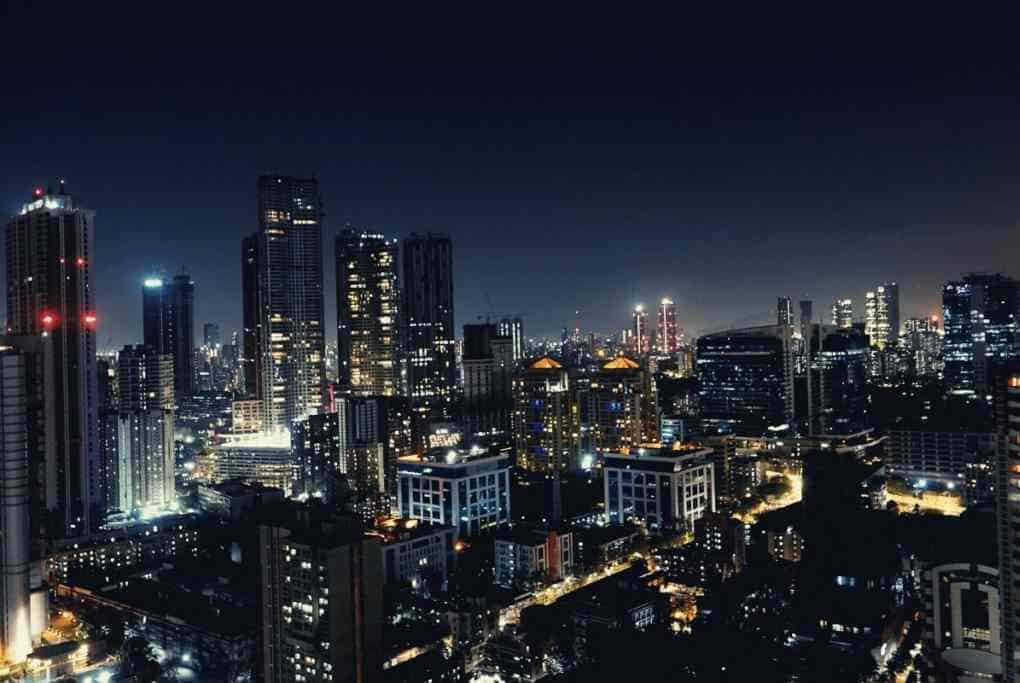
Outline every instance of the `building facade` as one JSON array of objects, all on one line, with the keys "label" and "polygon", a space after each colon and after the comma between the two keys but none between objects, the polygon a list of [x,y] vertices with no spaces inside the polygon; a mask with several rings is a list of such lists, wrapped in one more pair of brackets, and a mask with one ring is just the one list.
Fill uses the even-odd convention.
[{"label": "building facade", "polygon": [[888,346],[895,346],[898,340],[900,323],[899,312],[899,294],[898,285],[893,282],[888,282],[865,294],[865,332],[869,337],[871,345],[883,350]]},{"label": "building facade", "polygon": [[381,235],[346,229],[338,235],[335,245],[337,281],[338,360],[339,385],[359,395],[392,396],[401,393],[398,357],[400,326],[400,299],[397,278],[398,243]]},{"label": "building facade", "polygon": [[244,323],[244,363],[247,395],[262,402],[266,429],[289,428],[293,422],[321,410],[324,391],[324,352],[322,248],[322,208],[317,179],[280,176],[260,176],[257,186],[258,231],[242,242],[242,284]]},{"label": "building facade", "polygon": [[637,523],[643,525],[652,533],[665,533],[669,531],[693,531],[695,521],[708,512],[716,512],[716,498],[714,480],[714,465],[710,461],[711,449],[646,451],[642,449],[626,454],[613,454],[605,456],[604,473],[604,497],[607,522],[614,525]]},{"label": "building facade", "polygon": [[260,525],[259,530],[263,633],[261,674],[266,683],[349,681],[359,683],[381,682],[383,667],[383,564],[380,540],[330,522],[300,520],[290,525]]},{"label": "building facade", "polygon": [[195,390],[194,301],[194,283],[188,274],[181,274],[169,279],[158,277],[148,277],[143,282],[143,344],[158,353],[169,355],[173,363],[173,387],[176,395],[181,397],[190,396]]},{"label": "building facade", "polygon": [[176,503],[174,440],[174,387],[176,375],[172,356],[158,353],[148,346],[125,346],[118,355],[117,509],[123,512],[131,512],[145,508],[165,508]]},{"label": "building facade", "polygon": [[666,297],[661,300],[658,308],[657,351],[664,355],[671,355],[679,349],[679,336],[677,324],[676,306],[671,298]]},{"label": "building facade", "polygon": [[71,196],[64,193],[62,181],[57,193],[36,188],[32,198],[6,225],[7,333],[13,335],[49,336],[54,380],[51,389],[56,419],[52,425],[52,448],[47,448],[40,489],[46,518],[41,521],[48,537],[78,536],[91,531],[99,524],[104,505],[97,480],[102,476],[97,432],[98,416],[95,333],[98,324],[92,270],[94,251],[94,212],[76,205]]},{"label": "building facade", "polygon": [[792,423],[794,406],[792,336],[791,328],[784,326],[765,326],[727,331],[701,337],[697,342],[697,365],[701,386],[701,429],[707,433],[759,436]]},{"label": "building facade", "polygon": [[450,419],[457,383],[455,348],[453,268],[452,242],[448,236],[429,233],[424,235],[413,234],[403,242],[402,267],[402,308],[404,353],[406,360],[408,392],[416,420],[415,435],[418,440],[426,433],[428,421]]},{"label": "building facade", "polygon": [[409,456],[398,461],[399,490],[398,499],[401,517],[454,527],[457,537],[477,535],[510,523],[510,510],[509,459],[508,455],[481,453],[476,455],[451,449],[440,449],[420,458]]},{"label": "building facade", "polygon": [[578,465],[579,414],[568,371],[557,361],[547,356],[528,364],[514,379],[514,441],[517,464],[528,471],[559,472],[576,469]]}]

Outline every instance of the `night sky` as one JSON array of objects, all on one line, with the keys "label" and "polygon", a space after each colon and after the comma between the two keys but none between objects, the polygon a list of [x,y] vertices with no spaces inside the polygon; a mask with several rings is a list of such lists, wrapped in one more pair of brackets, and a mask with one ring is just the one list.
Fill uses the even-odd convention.
[{"label": "night sky", "polygon": [[[901,283],[901,316],[937,313],[942,282],[969,270],[1000,270],[1019,276],[1020,122],[1016,66],[987,55],[916,52],[848,54],[822,40],[802,50],[770,50],[768,58],[743,42],[703,49],[685,34],[665,42],[646,36],[619,41],[579,31],[582,45],[560,43],[556,30],[424,34],[410,16],[378,35],[358,28],[352,17],[303,15],[304,28],[296,33],[281,5],[268,23],[245,25],[230,16],[91,16],[91,4],[48,35],[47,50],[31,50],[39,37],[15,30],[5,45],[4,122],[0,132],[0,213],[14,213],[35,185],[62,176],[78,202],[97,211],[97,283],[102,349],[141,340],[141,280],[147,272],[189,270],[196,283],[196,329],[209,320],[222,325],[225,336],[240,325],[240,239],[255,229],[255,176],[265,173],[318,176],[325,199],[326,327],[335,327],[332,240],[345,223],[400,237],[415,231],[443,230],[454,238],[458,326],[490,313],[523,315],[527,334],[556,334],[580,312],[581,329],[611,334],[628,324],[632,305],[672,295],[687,333],[774,319],[775,297],[812,298],[820,315],[836,296],[851,296],[861,317],[864,291],[888,279]],[[7,28],[35,21],[26,7],[8,4],[0,19]]]}]

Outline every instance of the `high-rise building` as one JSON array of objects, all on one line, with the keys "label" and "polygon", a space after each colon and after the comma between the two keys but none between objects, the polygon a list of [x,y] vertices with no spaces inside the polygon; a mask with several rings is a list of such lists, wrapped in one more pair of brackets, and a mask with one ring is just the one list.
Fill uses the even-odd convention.
[{"label": "high-rise building", "polygon": [[578,444],[579,440],[578,411],[568,371],[557,361],[547,356],[531,363],[519,372],[514,381],[514,440],[517,464],[526,470],[545,472],[576,470],[579,465]]},{"label": "high-rise building", "polygon": [[312,511],[300,510],[294,522],[259,525],[259,541],[263,640],[262,645],[262,680],[269,683],[318,682],[375,683],[382,680],[384,652],[383,559],[380,538],[363,535],[358,526],[342,519],[315,519]]},{"label": "high-rise building", "polygon": [[901,345],[908,357],[913,375],[919,377],[928,377],[937,376],[942,370],[943,338],[939,333],[938,319],[933,316],[929,318],[911,318],[906,320],[904,324],[904,333],[901,339]]},{"label": "high-rise building", "polygon": [[603,364],[598,372],[579,378],[575,385],[579,412],[580,446],[582,451],[588,453],[620,452],[643,443],[642,430],[646,405],[644,398],[645,385],[644,372],[640,364],[623,355]]},{"label": "high-rise building", "polygon": [[662,298],[658,310],[657,349],[659,353],[670,355],[678,351],[679,343],[675,303],[669,298]]},{"label": "high-rise building", "polygon": [[125,513],[147,508],[164,508],[176,503],[174,461],[174,365],[171,355],[158,353],[148,346],[125,346],[118,355],[117,508]]},{"label": "high-rise building", "polygon": [[500,327],[491,323],[464,324],[462,369],[463,375],[464,423],[468,433],[490,432],[494,431],[508,433],[510,428],[513,402],[512,389],[514,363],[512,338],[500,335]]},{"label": "high-rise building", "polygon": [[415,416],[415,433],[417,439],[426,434],[429,421],[449,419],[457,383],[455,349],[452,242],[448,236],[430,233],[424,235],[413,234],[403,242],[402,268],[402,291],[403,343],[407,366],[408,393]]},{"label": "high-rise building", "polygon": [[47,339],[0,336],[0,480],[0,577],[0,663],[20,664],[40,641],[48,620],[47,591],[39,580],[40,571],[32,571],[32,485],[31,469],[43,458],[48,441],[46,433],[48,409],[52,410],[52,402],[46,400],[47,393],[44,387],[52,380]]},{"label": "high-rise building", "polygon": [[104,356],[97,358],[98,442],[100,465],[96,489],[93,493],[103,501],[105,509],[110,510],[118,508],[119,503],[118,480],[118,464],[119,460],[118,441],[118,423],[119,411],[117,373],[117,362],[115,357]]},{"label": "high-rise building", "polygon": [[794,318],[792,301],[790,297],[779,297],[777,300],[777,324],[780,325],[790,326],[794,325]]},{"label": "high-rise building", "polygon": [[1020,484],[1020,366],[1014,360],[1007,369],[996,375],[996,422],[998,442],[997,473],[995,490],[997,501],[998,525],[999,579],[1000,593],[999,608],[1001,622],[1002,681],[1013,683],[1020,679],[1020,594],[1015,587],[1020,575]]},{"label": "high-rise building", "polygon": [[321,411],[324,393],[324,359],[322,237],[322,210],[317,179],[276,176],[261,176],[257,188],[258,231],[242,242],[242,275],[244,326],[244,357],[246,390],[251,397],[262,401],[267,428],[289,428],[293,422]]},{"label": "high-rise building", "polygon": [[337,494],[337,484],[339,480],[341,456],[346,449],[346,403],[338,400],[337,405],[338,412],[324,413],[311,416],[294,424],[291,431],[292,450],[299,469],[298,480],[295,486],[296,491],[316,498],[320,497],[327,503],[333,503]]},{"label": "high-rise building", "polygon": [[171,355],[173,362],[174,391],[177,397],[184,398],[194,393],[195,368],[194,363],[194,283],[188,275],[180,274],[169,280],[161,277],[147,277],[143,283],[143,343],[159,354]]},{"label": "high-rise building", "polygon": [[[354,396],[337,399],[337,410],[346,416],[345,437],[348,448],[356,446],[362,448],[360,455],[367,457],[373,455],[363,449],[381,444],[383,448],[383,472],[384,488],[392,506],[396,499],[396,468],[398,459],[411,453],[416,447],[413,443],[411,429],[411,412],[406,398],[399,396]],[[340,470],[346,474],[348,470],[348,460],[344,460]],[[347,458],[346,452],[342,458]]]},{"label": "high-rise building", "polygon": [[220,326],[215,323],[205,323],[203,326],[203,345],[209,349],[215,349],[221,345],[221,341]]},{"label": "high-rise building", "polygon": [[102,515],[103,501],[92,493],[93,483],[101,476],[98,448],[96,385],[96,328],[98,323],[91,275],[94,239],[94,212],[76,206],[71,196],[64,193],[62,181],[56,193],[37,188],[31,201],[23,205],[20,212],[8,222],[6,236],[7,332],[13,335],[44,335],[50,338],[49,348],[55,375],[51,393],[55,404],[54,423],[46,428],[53,433],[52,451],[48,448],[42,476],[46,515],[44,526],[51,537],[75,537],[90,534]]},{"label": "high-rise building", "polygon": [[898,285],[892,281],[879,286],[873,291],[867,292],[865,296],[865,332],[869,338],[871,345],[883,350],[888,346],[895,346],[898,340],[900,323],[899,312],[899,294]]},{"label": "high-rise building", "polygon": [[632,341],[634,353],[639,356],[650,352],[651,348],[651,344],[650,331],[648,325],[648,315],[643,305],[639,304],[634,309],[632,324]]},{"label": "high-rise building", "polygon": [[994,373],[1020,352],[1020,283],[1013,279],[999,274],[968,274],[962,280],[947,283],[943,290],[943,318],[945,335],[943,344],[944,376],[947,388],[954,393],[988,395]]},{"label": "high-rise building", "polygon": [[507,317],[500,320],[498,324],[498,332],[499,336],[511,339],[513,362],[518,364],[525,356],[525,350],[523,332],[523,323],[520,317],[511,318]]},{"label": "high-rise building", "polygon": [[848,329],[853,326],[853,304],[852,299],[847,298],[843,299],[836,299],[833,303],[831,309],[831,324],[837,328]]},{"label": "high-rise building", "polygon": [[398,242],[383,236],[347,228],[336,237],[337,308],[339,361],[339,385],[359,395],[392,396],[399,393],[400,381],[397,353],[399,338],[399,292],[397,282]]},{"label": "high-rise building", "polygon": [[793,388],[793,360],[791,350],[791,332],[788,327],[776,325],[737,329],[700,337],[697,342],[697,364],[701,387],[701,429],[707,433],[761,436],[792,423],[794,403]]},{"label": "high-rise building", "polygon": [[868,349],[866,337],[853,329],[833,328],[819,325],[818,348],[812,355],[810,375],[812,401],[810,426],[811,434],[831,434],[846,435],[858,433],[867,427],[867,417],[869,398],[866,381],[867,373]]}]

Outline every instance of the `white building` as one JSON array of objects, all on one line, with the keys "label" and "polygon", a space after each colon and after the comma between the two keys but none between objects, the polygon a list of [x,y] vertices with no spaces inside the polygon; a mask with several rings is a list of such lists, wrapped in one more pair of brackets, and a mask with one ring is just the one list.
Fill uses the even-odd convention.
[{"label": "white building", "polygon": [[497,536],[495,543],[495,579],[498,584],[509,587],[517,581],[526,581],[541,578],[560,580],[572,574],[574,567],[574,541],[572,531],[560,532],[516,527]]},{"label": "white building", "polygon": [[708,459],[713,449],[681,450],[655,450],[637,449],[627,454],[609,454],[605,456],[604,475],[604,495],[607,523],[616,525],[631,522],[643,525],[655,534],[670,531],[692,531],[694,522],[706,513],[716,511],[716,497],[714,483],[714,466]]},{"label": "white building", "polygon": [[429,452],[424,458],[410,456],[399,459],[397,469],[399,485],[398,500],[401,517],[455,527],[455,536],[471,536],[510,523],[509,455],[501,453],[493,455],[486,451],[477,454],[455,449],[438,449]]}]

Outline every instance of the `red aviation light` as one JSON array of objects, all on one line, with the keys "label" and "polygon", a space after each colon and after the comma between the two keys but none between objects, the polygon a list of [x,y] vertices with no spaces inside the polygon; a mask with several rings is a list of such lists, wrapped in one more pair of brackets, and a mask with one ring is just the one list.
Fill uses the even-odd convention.
[{"label": "red aviation light", "polygon": [[43,189],[40,187],[36,187],[34,190],[34,196],[39,197],[43,196]]},{"label": "red aviation light", "polygon": [[47,330],[49,330],[55,327],[59,324],[59,318],[57,314],[48,310],[44,310],[40,315],[40,321],[43,327]]},{"label": "red aviation light", "polygon": [[76,258],[76,264],[79,268],[84,266],[86,262],[84,258],[80,256]]},{"label": "red aviation light", "polygon": [[84,314],[82,319],[85,326],[90,329],[95,329],[97,325],[98,319],[95,313],[90,312]]}]

